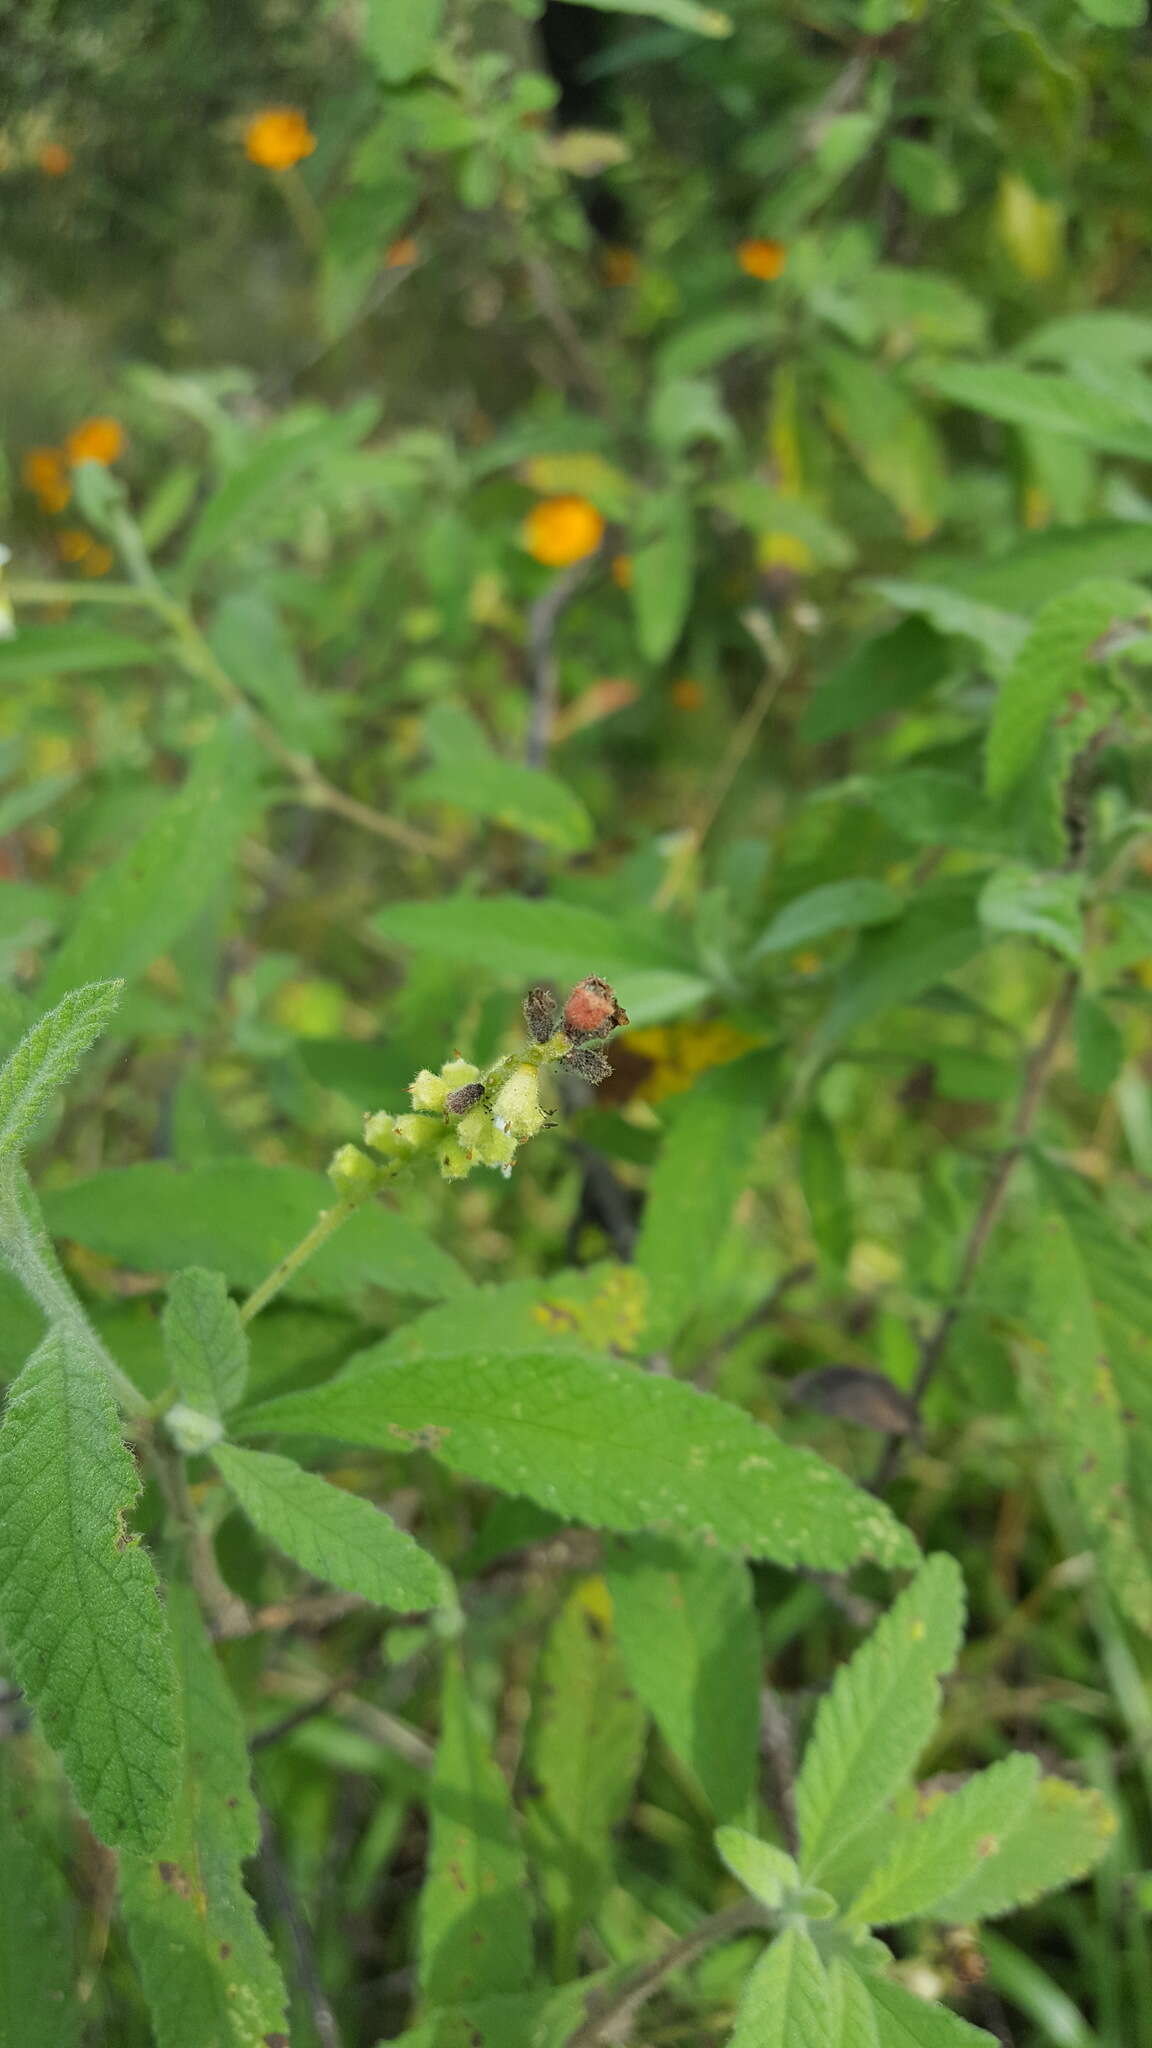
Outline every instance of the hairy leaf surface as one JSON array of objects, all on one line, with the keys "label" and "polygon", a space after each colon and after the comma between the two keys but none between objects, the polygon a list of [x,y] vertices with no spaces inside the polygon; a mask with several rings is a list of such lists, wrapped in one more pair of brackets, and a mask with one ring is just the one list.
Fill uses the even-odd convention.
[{"label": "hairy leaf surface", "polygon": [[829,1985],[823,1964],[811,1938],[803,1927],[791,1926],[777,1937],[755,1967],[743,1994],[729,2048],[828,2048],[831,2022]]},{"label": "hairy leaf surface", "polygon": [[0,1071],[0,1159],[24,1146],[29,1139],[38,1118],[58,1089],[69,1079],[88,1047],[104,1031],[119,1003],[123,988],[119,980],[93,983],[70,992],[22,1038]]},{"label": "hairy leaf surface", "polygon": [[889,1849],[849,1908],[849,1917],[865,1925],[886,1925],[928,1913],[982,1861],[995,1853],[1005,1833],[1034,1801],[1040,1770],[1033,1756],[1022,1754],[1007,1758],[972,1777],[959,1791],[931,1798],[915,1816],[893,1822]]},{"label": "hairy leaf surface", "polygon": [[163,1340],[168,1368],[184,1402],[208,1416],[223,1416],[240,1401],[246,1387],[248,1364],[248,1342],[236,1305],[229,1296],[224,1275],[193,1266],[173,1276],[163,1317]]}]

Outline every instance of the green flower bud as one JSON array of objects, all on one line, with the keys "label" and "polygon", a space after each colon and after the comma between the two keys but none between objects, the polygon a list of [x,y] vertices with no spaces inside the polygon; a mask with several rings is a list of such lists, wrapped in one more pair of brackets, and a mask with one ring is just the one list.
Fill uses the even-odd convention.
[{"label": "green flower bud", "polygon": [[186,1455],[199,1455],[224,1437],[224,1427],[220,1420],[179,1402],[173,1405],[164,1416],[164,1426],[175,1445]]},{"label": "green flower bud", "polygon": [[438,1150],[438,1160],[442,1177],[447,1180],[457,1180],[467,1177],[475,1162],[475,1155],[461,1144],[456,1133],[452,1132],[441,1141]]},{"label": "green flower bud", "polygon": [[535,1067],[517,1063],[499,1090],[492,1104],[492,1115],[498,1129],[510,1133],[517,1142],[523,1142],[535,1135],[547,1121],[539,1100],[539,1074]]},{"label": "green flower bud", "polygon": [[478,1081],[480,1077],[479,1069],[473,1064],[457,1057],[441,1066],[440,1077],[444,1084],[446,1092],[455,1091],[461,1087]]},{"label": "green flower bud", "polygon": [[442,1129],[439,1120],[430,1115],[414,1114],[403,1114],[395,1118],[396,1134],[406,1152],[418,1152],[430,1148],[436,1141]]},{"label": "green flower bud", "polygon": [[490,1111],[483,1107],[476,1107],[462,1118],[456,1128],[456,1134],[461,1144],[475,1155],[475,1159],[484,1166],[504,1170],[510,1166],[516,1152],[516,1140],[510,1131],[497,1129]]},{"label": "green flower bud", "polygon": [[447,1083],[428,1069],[422,1069],[408,1086],[414,1111],[439,1112],[442,1108],[445,1095],[448,1091]]},{"label": "green flower bud", "polygon": [[409,1149],[397,1132],[397,1120],[390,1112],[380,1111],[366,1115],[364,1122],[364,1141],[371,1149],[384,1158],[394,1158],[404,1156]]},{"label": "green flower bud", "polygon": [[360,1199],[372,1192],[379,1183],[379,1167],[353,1144],[346,1144],[338,1149],[328,1167],[328,1177],[339,1194],[346,1199]]}]

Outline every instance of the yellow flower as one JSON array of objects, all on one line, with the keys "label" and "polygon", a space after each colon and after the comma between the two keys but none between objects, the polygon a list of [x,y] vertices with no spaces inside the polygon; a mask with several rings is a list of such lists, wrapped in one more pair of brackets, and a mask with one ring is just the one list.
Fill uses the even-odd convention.
[{"label": "yellow flower", "polygon": [[302,111],[293,107],[282,106],[265,109],[250,120],[245,131],[245,152],[251,162],[273,170],[283,170],[293,166],[312,153],[316,146],[316,139]]},{"label": "yellow flower", "polygon": [[748,275],[762,281],[773,281],[781,275],[787,262],[787,250],[784,244],[775,239],[757,237],[744,240],[737,247],[737,258],[740,268]]},{"label": "yellow flower", "polygon": [[82,528],[62,528],[55,534],[55,545],[61,560],[77,567],[85,577],[97,577],[107,574],[113,566],[114,558],[112,551]]},{"label": "yellow flower", "polygon": [[65,445],[68,461],[74,465],[87,461],[107,466],[115,462],[123,451],[125,440],[123,428],[115,418],[108,416],[97,416],[85,420],[68,435]]},{"label": "yellow flower", "polygon": [[67,504],[72,494],[65,459],[61,451],[53,447],[37,446],[26,451],[21,464],[21,477],[25,486],[38,500],[42,510],[47,513],[59,513]]},{"label": "yellow flower", "polygon": [[44,175],[51,177],[63,177],[72,169],[74,161],[73,152],[64,145],[56,142],[51,142],[44,145],[39,151],[36,159],[39,168]]},{"label": "yellow flower", "polygon": [[550,567],[559,568],[573,565],[594,553],[603,539],[606,524],[601,514],[589,500],[578,495],[564,494],[542,499],[531,511],[523,524],[523,545],[536,561]]}]

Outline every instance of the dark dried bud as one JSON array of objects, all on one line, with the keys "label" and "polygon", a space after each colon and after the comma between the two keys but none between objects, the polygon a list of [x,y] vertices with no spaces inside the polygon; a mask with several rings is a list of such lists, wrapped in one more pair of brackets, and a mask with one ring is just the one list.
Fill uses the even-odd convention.
[{"label": "dark dried bud", "polygon": [[548,986],[539,985],[532,988],[524,999],[523,1012],[529,1033],[535,1043],[543,1044],[551,1037],[557,1028],[558,1008],[553,991]]},{"label": "dark dried bud", "polygon": [[444,1099],[443,1106],[445,1113],[454,1116],[462,1116],[482,1102],[484,1095],[484,1085],[478,1081],[468,1083],[447,1094]]},{"label": "dark dried bud", "polygon": [[562,1027],[569,1038],[577,1044],[586,1039],[601,1037],[629,1022],[628,1015],[619,1003],[614,990],[608,982],[597,976],[589,976],[576,985],[569,996],[563,1014]]},{"label": "dark dried bud", "polygon": [[565,1056],[560,1065],[573,1069],[592,1086],[596,1086],[610,1076],[612,1069],[604,1054],[595,1046],[579,1046]]}]

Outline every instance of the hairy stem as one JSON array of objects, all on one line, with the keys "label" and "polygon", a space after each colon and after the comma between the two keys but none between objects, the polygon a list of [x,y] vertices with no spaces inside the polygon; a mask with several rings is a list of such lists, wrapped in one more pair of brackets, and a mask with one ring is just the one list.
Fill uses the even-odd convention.
[{"label": "hairy stem", "polygon": [[312,1227],[290,1252],[284,1256],[241,1306],[239,1319],[244,1323],[251,1321],[281,1290],[299,1269],[342,1225],[360,1204],[341,1199],[329,1209],[322,1211]]},{"label": "hairy stem", "polygon": [[708,1917],[665,1949],[661,1955],[631,1972],[623,1981],[568,2038],[564,2048],[593,2048],[616,2037],[621,2024],[629,2020],[665,1981],[709,1948],[742,1933],[766,1927],[765,1909],[749,1898]]},{"label": "hairy stem", "polygon": [[122,1409],[133,1416],[147,1416],[151,1403],[113,1358],[93,1328],[57,1262],[23,1171],[9,1166],[0,1177],[0,1255],[28,1295],[38,1304],[50,1324],[65,1329],[107,1378]]}]

